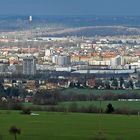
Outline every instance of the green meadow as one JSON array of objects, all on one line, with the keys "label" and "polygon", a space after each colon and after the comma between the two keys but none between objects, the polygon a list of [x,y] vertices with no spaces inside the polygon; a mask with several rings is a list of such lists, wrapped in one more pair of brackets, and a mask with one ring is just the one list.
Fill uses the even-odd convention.
[{"label": "green meadow", "polygon": [[115,115],[95,114],[70,113],[63,113],[41,112],[34,112],[40,114],[38,115],[23,115],[18,112],[20,111],[0,111],[0,139],[5,140],[14,140],[13,136],[9,134],[9,128],[13,125],[14,125],[21,129],[21,134],[16,138],[19,140],[90,140],[99,139],[103,138],[107,140],[139,140],[140,138],[140,116]]},{"label": "green meadow", "polygon": [[[127,108],[131,109],[138,110],[140,111],[140,101],[101,101],[101,108],[105,110],[108,104],[111,103],[115,109],[120,108],[129,109]],[[82,107],[82,106],[86,107],[91,106],[89,105],[95,106],[99,108],[100,108],[100,101],[76,101],[74,102],[61,102],[60,101],[59,106],[62,106],[69,107],[72,103],[76,103],[77,105],[77,107]]]},{"label": "green meadow", "polygon": [[61,92],[65,94],[74,93],[79,94],[77,93],[82,94],[96,94],[94,95],[98,94],[96,95],[108,93],[120,94],[133,93],[140,94],[140,90],[138,89],[130,90],[132,89],[124,90],[104,90],[92,89],[84,88],[80,89],[76,88],[67,88],[69,89],[65,89]]},{"label": "green meadow", "polygon": [[[105,110],[108,104],[111,103],[115,110],[116,109],[120,108],[123,109],[127,109],[136,110],[140,111],[140,101],[101,101],[101,107],[104,111]],[[68,108],[71,104],[75,103],[76,104],[78,108],[83,107],[96,106],[94,107],[100,108],[100,101],[69,101],[67,102],[59,102],[56,106],[57,108],[57,106],[61,107],[65,107]],[[24,103],[23,105],[26,107],[38,107],[42,109],[48,107],[48,105],[34,105],[31,103]]]}]

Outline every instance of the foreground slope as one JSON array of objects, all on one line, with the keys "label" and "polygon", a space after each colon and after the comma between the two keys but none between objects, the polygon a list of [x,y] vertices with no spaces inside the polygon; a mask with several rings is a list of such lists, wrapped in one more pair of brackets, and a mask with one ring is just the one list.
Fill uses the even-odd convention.
[{"label": "foreground slope", "polygon": [[119,140],[117,139],[126,140],[139,140],[140,138],[140,133],[139,135],[140,127],[140,117],[138,116],[125,116],[117,115],[89,114],[67,113],[58,113],[36,112],[40,115],[35,116],[27,115],[22,115],[18,113],[20,112],[13,112],[1,111],[0,118],[0,135],[6,140],[11,140],[13,137],[8,133],[9,128],[13,125],[15,125],[21,129],[21,133],[18,137],[18,139],[23,140],[77,140],[89,140],[93,139],[98,136],[99,133],[108,140]]}]

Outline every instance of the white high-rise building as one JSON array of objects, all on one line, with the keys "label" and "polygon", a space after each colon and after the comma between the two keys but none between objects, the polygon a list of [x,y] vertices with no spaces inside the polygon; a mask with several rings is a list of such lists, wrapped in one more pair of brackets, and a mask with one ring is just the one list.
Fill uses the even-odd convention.
[{"label": "white high-rise building", "polygon": [[35,75],[36,73],[36,59],[32,56],[30,56],[23,59],[23,74],[28,75]]},{"label": "white high-rise building", "polygon": [[70,56],[64,55],[55,55],[53,56],[52,57],[52,62],[55,64],[62,66],[66,66],[70,65],[71,61],[70,63]]},{"label": "white high-rise building", "polygon": [[119,55],[111,59],[111,67],[113,68],[117,68],[117,67],[122,65],[122,57]]},{"label": "white high-rise building", "polygon": [[46,60],[50,60],[51,58],[51,50],[50,49],[46,49],[45,52],[44,60],[45,59]]},{"label": "white high-rise building", "polygon": [[32,16],[29,16],[29,20],[31,23],[33,19]]}]

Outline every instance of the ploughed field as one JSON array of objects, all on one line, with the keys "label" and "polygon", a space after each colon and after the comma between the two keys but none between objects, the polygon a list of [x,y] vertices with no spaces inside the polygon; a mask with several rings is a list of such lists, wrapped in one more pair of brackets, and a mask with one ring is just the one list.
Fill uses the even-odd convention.
[{"label": "ploughed field", "polygon": [[21,129],[21,134],[17,136],[17,140],[91,140],[104,138],[107,140],[139,140],[140,138],[140,116],[117,115],[94,114],[90,114],[84,113],[86,114],[76,113],[63,113],[41,112],[33,112],[38,114],[40,115],[23,115],[18,112],[20,111],[0,111],[0,139],[5,140],[14,140],[14,136],[10,135],[9,132],[9,128],[13,125],[14,125]]}]

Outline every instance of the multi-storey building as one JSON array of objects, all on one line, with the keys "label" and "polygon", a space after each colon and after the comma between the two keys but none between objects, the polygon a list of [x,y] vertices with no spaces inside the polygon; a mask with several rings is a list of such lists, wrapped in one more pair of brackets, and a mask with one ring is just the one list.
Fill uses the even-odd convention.
[{"label": "multi-storey building", "polygon": [[23,59],[23,74],[28,75],[35,75],[36,73],[36,59],[32,56],[30,56]]}]

